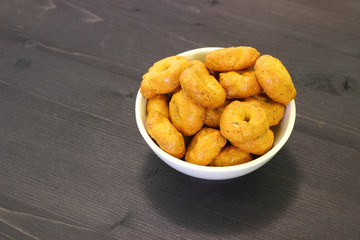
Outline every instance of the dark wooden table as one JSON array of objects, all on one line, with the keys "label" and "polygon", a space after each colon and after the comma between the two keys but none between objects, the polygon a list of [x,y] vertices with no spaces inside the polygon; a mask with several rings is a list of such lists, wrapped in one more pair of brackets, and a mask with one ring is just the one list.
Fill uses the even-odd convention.
[{"label": "dark wooden table", "polygon": [[[39,0],[20,1],[0,0],[0,239],[360,239],[360,1],[317,1],[265,1],[208,0],[194,1],[157,0],[111,1]],[[239,178],[225,181],[210,181],[193,178],[175,171],[160,160],[145,143],[137,129],[134,113],[135,98],[142,76],[155,61],[191,49],[209,46],[227,47],[240,45],[254,46],[263,54],[270,54],[280,59],[290,72],[298,92],[296,99],[297,115],[294,131],[284,148],[268,163],[257,171]]]}]

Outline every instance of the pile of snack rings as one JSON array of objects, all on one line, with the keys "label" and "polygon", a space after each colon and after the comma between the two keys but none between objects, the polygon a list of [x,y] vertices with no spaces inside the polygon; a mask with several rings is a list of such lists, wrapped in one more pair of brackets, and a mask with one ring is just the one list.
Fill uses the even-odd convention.
[{"label": "pile of snack rings", "polygon": [[297,95],[290,74],[279,60],[269,55],[261,55],[255,48],[243,46],[218,49],[207,54],[204,62],[197,60],[190,60],[181,56],[170,56],[155,63],[143,77],[140,89],[141,94],[148,99],[147,106],[146,128],[150,136],[154,139],[161,149],[175,157],[191,163],[206,166],[229,166],[236,165],[251,161],[257,156],[265,154],[272,148],[274,140],[274,134],[270,127],[277,125],[283,117],[286,105]]}]

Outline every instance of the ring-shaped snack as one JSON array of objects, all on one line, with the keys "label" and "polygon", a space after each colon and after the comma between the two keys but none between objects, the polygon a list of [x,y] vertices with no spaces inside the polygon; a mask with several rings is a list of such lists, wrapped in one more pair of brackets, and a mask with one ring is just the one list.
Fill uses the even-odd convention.
[{"label": "ring-shaped snack", "polygon": [[243,151],[236,147],[232,145],[231,145],[224,147],[216,157],[209,165],[210,166],[215,166],[219,167],[228,166],[232,166],[242,164],[250,161],[253,160],[253,156],[249,153]]},{"label": "ring-shaped snack", "polygon": [[191,98],[182,90],[173,95],[169,104],[169,108],[170,118],[172,122],[179,132],[180,131],[183,135],[188,136],[193,135],[197,133],[203,127],[205,115],[205,108],[193,102]]},{"label": "ring-shaped snack", "polygon": [[204,107],[213,109],[221,106],[224,104],[226,97],[226,92],[218,81],[210,73],[206,67],[204,63],[198,60],[193,60],[190,67],[184,70],[180,78],[180,83],[182,88],[194,102]]},{"label": "ring-shaped snack", "polygon": [[214,50],[207,55],[205,59],[205,64],[208,69],[212,71],[219,72],[242,70],[253,66],[258,58],[259,58],[260,54],[255,48],[244,46],[237,47],[232,47]]},{"label": "ring-shaped snack", "polygon": [[209,127],[218,129],[219,127],[220,120],[222,113],[227,105],[230,103],[230,100],[226,99],[224,104],[220,107],[215,109],[212,109],[206,108],[205,113],[205,117],[204,124]]},{"label": "ring-shaped snack", "polygon": [[254,66],[257,78],[261,86],[270,98],[277,102],[287,105],[292,99],[294,99],[297,93],[292,81],[291,77],[284,65],[281,62],[281,61],[269,55],[262,55],[256,62]]},{"label": "ring-shaped snack", "polygon": [[266,114],[267,118],[269,122],[269,126],[274,126],[278,124],[280,124],[279,123],[283,117],[285,112],[285,106],[282,104],[274,101],[270,98],[264,93],[258,95],[256,95],[252,97],[244,99],[244,102],[247,102],[263,108]]},{"label": "ring-shaped snack", "polygon": [[222,135],[231,142],[241,143],[254,140],[258,138],[264,134],[269,128],[269,124],[264,110],[261,108],[248,103],[235,100],[225,107],[220,119],[220,130]]},{"label": "ring-shaped snack", "polygon": [[228,99],[238,99],[247,98],[261,93],[263,90],[258,81],[256,77],[255,71],[232,71],[228,72],[220,73],[219,77],[219,81],[223,88],[225,89]]},{"label": "ring-shaped snack", "polygon": [[193,137],[188,146],[186,152],[185,157],[185,161],[195,164],[205,166],[212,162],[212,161],[220,152],[222,148],[227,142],[225,138],[221,135],[219,130],[214,129],[205,127],[201,130]]},{"label": "ring-shaped snack", "polygon": [[266,133],[257,139],[255,140],[242,143],[231,142],[233,145],[246,152],[251,153],[257,155],[263,155],[266,153],[272,148],[274,140],[274,136],[273,131],[269,129]]},{"label": "ring-shaped snack", "polygon": [[187,58],[180,56],[171,56],[156,62],[153,66],[149,68],[148,72],[143,75],[143,79],[140,87],[140,91],[143,96],[148,99],[160,94],[166,94],[171,92],[176,89],[179,85],[179,79],[181,74],[184,70],[190,66],[190,62]]},{"label": "ring-shaped snack", "polygon": [[168,118],[169,118],[169,104],[170,98],[169,96],[165,94],[161,94],[149,99],[147,102],[147,114],[148,114],[154,111],[158,111],[163,115]]},{"label": "ring-shaped snack", "polygon": [[146,120],[146,124],[147,130],[149,134],[157,143],[161,149],[173,156],[177,158],[182,158],[185,153],[185,143],[183,135],[177,130],[167,117],[163,115],[158,111],[151,111],[147,116]]}]

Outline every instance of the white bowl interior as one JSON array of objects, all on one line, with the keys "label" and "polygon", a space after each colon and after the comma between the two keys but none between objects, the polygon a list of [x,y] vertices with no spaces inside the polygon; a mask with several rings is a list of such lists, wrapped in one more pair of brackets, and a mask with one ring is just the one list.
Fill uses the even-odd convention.
[{"label": "white bowl interior", "polygon": [[[266,163],[283,147],[290,136],[295,123],[296,113],[295,101],[293,100],[286,106],[286,110],[283,118],[277,126],[273,128],[275,138],[273,148],[267,153],[249,162],[235,166],[221,167],[202,166],[189,163],[174,157],[162,150],[151,138],[146,130],[146,109],[147,99],[143,97],[139,90],[137,94],[135,106],[136,120],[138,128],[142,136],[151,149],[153,150],[155,154],[167,164],[177,170],[187,175],[199,178],[213,180],[221,180],[235,178],[249,173],[257,169]],[[192,50],[179,54],[180,55],[186,57],[191,60],[199,60],[204,61],[206,54],[218,48],[210,47],[208,48],[201,48]]]}]

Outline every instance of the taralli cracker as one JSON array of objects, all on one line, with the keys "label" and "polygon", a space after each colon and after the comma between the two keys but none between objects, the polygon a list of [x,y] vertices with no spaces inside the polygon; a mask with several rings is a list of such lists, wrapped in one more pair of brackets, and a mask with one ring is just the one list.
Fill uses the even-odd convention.
[{"label": "taralli cracker", "polygon": [[263,108],[266,114],[267,118],[269,122],[269,126],[274,126],[278,124],[280,124],[279,123],[283,117],[285,112],[285,106],[282,104],[274,101],[265,94],[260,94],[249,98],[244,99],[244,101],[255,105]]},{"label": "taralli cracker", "polygon": [[173,95],[169,104],[170,119],[174,125],[183,135],[188,136],[196,134],[200,130],[202,129],[204,123],[205,113],[205,108],[199,105],[194,103],[190,97],[182,90]]},{"label": "taralli cracker", "polygon": [[232,142],[233,145],[246,152],[251,153],[257,155],[262,155],[266,153],[270,150],[273,145],[274,140],[274,136],[273,132],[269,129],[264,135],[255,140],[246,142],[244,143],[240,143]]},{"label": "taralli cracker", "polygon": [[259,58],[260,54],[255,48],[243,46],[237,47],[232,47],[215,50],[211,52],[206,56],[205,60],[205,64],[208,69],[212,71],[219,72],[242,70],[253,66],[258,58]]},{"label": "taralli cracker", "polygon": [[170,97],[167,95],[158,95],[154,97],[149,99],[147,103],[147,114],[151,113],[152,112],[157,111],[159,112],[166,117],[169,118],[169,105]]},{"label": "taralli cracker", "polygon": [[148,113],[146,120],[146,124],[147,130],[149,134],[157,143],[164,151],[177,158],[182,158],[185,153],[185,145],[184,138],[181,133],[177,131],[177,130],[167,117],[163,116],[159,111],[155,111]]},{"label": "taralli cracker", "polygon": [[161,60],[155,63],[143,77],[140,88],[140,91],[143,96],[147,98],[151,98],[157,95],[162,94],[166,94],[171,92],[175,90],[179,85],[179,79],[181,74],[184,70],[190,66],[190,62],[187,58],[180,56],[172,56]]},{"label": "taralli cracker", "polygon": [[235,100],[225,107],[220,119],[220,130],[222,135],[231,142],[243,143],[254,140],[258,138],[264,134],[269,128],[268,121],[264,110],[261,108],[248,103]]},{"label": "taralli cracker", "polygon": [[214,129],[205,127],[194,136],[188,146],[185,156],[185,161],[199,165],[205,166],[212,162],[212,161],[220,152],[223,147],[227,142],[225,138],[221,135],[219,130]]},{"label": "taralli cracker", "polygon": [[238,99],[247,98],[261,93],[263,90],[258,81],[257,80],[256,75],[254,71],[229,71],[231,72],[220,73],[219,77],[220,77],[219,81],[222,86],[225,90],[227,95],[227,98],[232,99]]},{"label": "taralli cracker", "polygon": [[269,55],[262,55],[256,62],[254,66],[257,78],[260,84],[269,97],[275,101],[286,105],[293,99],[294,99],[297,93],[292,81],[291,77],[281,61]]},{"label": "taralli cracker", "polygon": [[220,107],[215,109],[211,109],[207,108],[205,111],[205,119],[204,124],[209,127],[214,128],[219,128],[220,118],[225,108],[230,102],[230,100],[226,100],[224,104]]},{"label": "taralli cracker", "polygon": [[170,96],[172,96],[176,93],[180,91],[182,90],[180,89],[182,89],[180,85],[178,86],[180,87],[178,87],[173,91],[170,93]]},{"label": "taralli cracker", "polygon": [[251,154],[243,151],[236,147],[232,145],[231,145],[224,147],[220,152],[218,156],[208,165],[212,166],[216,166],[220,167],[227,166],[232,166],[242,164],[250,161],[254,159],[253,158]]},{"label": "taralli cracker", "polygon": [[217,108],[223,105],[225,101],[226,97],[226,92],[218,81],[210,73],[206,67],[201,61],[197,60],[193,60],[190,67],[183,71],[180,78],[180,84],[183,89],[194,102],[204,107],[209,108]]}]

